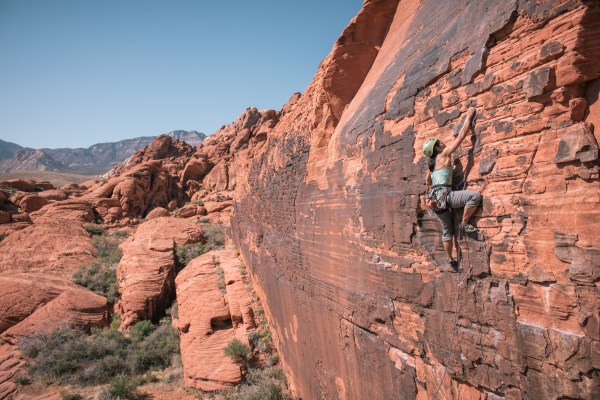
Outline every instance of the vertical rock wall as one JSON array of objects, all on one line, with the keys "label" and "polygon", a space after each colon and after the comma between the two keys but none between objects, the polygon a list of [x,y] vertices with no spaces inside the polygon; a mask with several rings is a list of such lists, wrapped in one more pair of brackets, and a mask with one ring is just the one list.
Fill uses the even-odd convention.
[{"label": "vertical rock wall", "polygon": [[[228,168],[237,180],[231,232],[262,296],[293,388],[304,399],[430,399],[441,383],[439,398],[592,398],[600,396],[600,311],[599,170],[600,8],[597,1],[542,1],[366,1],[362,10],[343,33],[305,93],[287,109],[259,151],[242,150]],[[482,234],[460,241],[463,257],[461,280],[445,266],[438,221],[421,206],[426,166],[419,148],[430,136],[449,141],[469,106],[478,109],[475,134],[464,142],[453,160],[457,179],[464,179],[469,189],[480,190],[485,199],[475,218]]]}]

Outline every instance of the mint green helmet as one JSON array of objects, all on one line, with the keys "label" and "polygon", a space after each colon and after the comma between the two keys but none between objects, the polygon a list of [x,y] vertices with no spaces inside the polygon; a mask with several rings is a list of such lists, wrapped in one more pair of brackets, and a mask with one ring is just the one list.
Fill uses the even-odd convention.
[{"label": "mint green helmet", "polygon": [[424,154],[429,157],[432,157],[434,148],[435,148],[438,139],[432,138],[428,140],[427,140],[423,146],[422,149]]}]

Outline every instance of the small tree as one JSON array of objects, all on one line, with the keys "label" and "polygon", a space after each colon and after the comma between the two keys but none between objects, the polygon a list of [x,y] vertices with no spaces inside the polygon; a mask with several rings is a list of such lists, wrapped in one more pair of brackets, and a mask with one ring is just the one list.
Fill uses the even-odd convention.
[{"label": "small tree", "polygon": [[246,364],[249,360],[249,347],[238,339],[236,338],[230,341],[224,349],[224,353],[231,358],[234,362],[242,364]]}]

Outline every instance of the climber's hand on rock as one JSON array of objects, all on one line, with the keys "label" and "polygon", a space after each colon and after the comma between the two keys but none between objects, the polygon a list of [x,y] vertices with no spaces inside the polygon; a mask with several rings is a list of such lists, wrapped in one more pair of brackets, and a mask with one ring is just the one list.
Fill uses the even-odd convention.
[{"label": "climber's hand on rock", "polygon": [[467,115],[466,119],[468,123],[470,123],[475,115],[476,113],[476,111],[474,107],[470,107],[468,111],[467,110]]}]

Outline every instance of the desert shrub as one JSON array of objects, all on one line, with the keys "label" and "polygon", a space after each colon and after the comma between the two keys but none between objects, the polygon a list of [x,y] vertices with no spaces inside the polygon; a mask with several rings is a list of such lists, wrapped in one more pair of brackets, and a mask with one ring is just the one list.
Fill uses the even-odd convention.
[{"label": "desert shrub", "polygon": [[259,332],[255,331],[250,331],[248,334],[248,340],[252,349],[256,348],[260,339],[260,335]]},{"label": "desert shrub", "polygon": [[106,234],[106,233],[105,229],[97,225],[86,225],[83,227],[86,232],[93,236],[98,236]]},{"label": "desert shrub", "polygon": [[83,400],[84,398],[84,397],[78,394],[72,394],[65,393],[61,394],[61,400]]},{"label": "desert shrub", "polygon": [[110,355],[97,360],[97,362],[92,363],[80,373],[77,383],[91,385],[104,383],[117,376],[129,373],[129,368],[126,362],[122,356]]},{"label": "desert shrub", "polygon": [[70,375],[77,370],[81,361],[87,359],[87,344],[83,333],[70,328],[60,328],[47,335],[44,341],[39,341],[39,338],[34,338],[33,342],[22,344],[23,340],[20,341],[19,346],[25,355],[30,354],[35,354],[35,363],[30,367],[29,371],[32,377],[48,381],[57,380]]},{"label": "desert shrub", "polygon": [[92,245],[97,249],[97,253],[96,257],[104,262],[111,264],[118,264],[122,255],[120,250],[118,246],[120,244],[117,240],[101,236],[96,236],[92,241]]},{"label": "desert shrub", "polygon": [[26,386],[32,383],[32,378],[27,375],[22,373],[18,373],[13,377],[12,381],[18,385],[22,386]]},{"label": "desert shrub", "polygon": [[117,278],[115,265],[94,261],[90,265],[82,267],[72,275],[72,281],[77,284],[87,288],[94,292],[107,298],[107,300],[110,304],[114,304],[115,300],[119,297]]},{"label": "desert shrub", "polygon": [[129,234],[128,232],[124,230],[119,230],[121,231],[117,231],[112,234],[115,238],[122,239],[126,238],[130,235]]},{"label": "desert shrub", "polygon": [[204,254],[212,249],[211,245],[207,243],[194,243],[175,247],[175,251],[177,266],[177,272],[178,272],[188,265],[191,260]]},{"label": "desert shrub", "polygon": [[179,382],[183,380],[183,372],[181,371],[175,371],[177,372],[170,373],[166,378],[166,383],[168,383]]},{"label": "desert shrub", "polygon": [[177,301],[174,301],[171,306],[171,307],[166,310],[166,316],[170,318],[171,320],[179,318],[178,317],[178,305]]},{"label": "desert shrub", "polygon": [[222,293],[226,293],[226,284],[225,280],[224,271],[222,267],[221,268],[219,264],[216,264],[216,272],[218,277],[217,284],[219,289]]},{"label": "desert shrub", "polygon": [[223,350],[225,354],[231,358],[235,362],[245,364],[249,359],[249,349],[247,345],[242,342],[238,339],[232,339]]},{"label": "desert shrub", "polygon": [[272,354],[267,358],[266,363],[267,366],[274,366],[278,364],[279,362],[279,355],[277,354]]},{"label": "desert shrub", "polygon": [[250,368],[246,375],[246,382],[238,387],[237,390],[231,392],[225,395],[226,400],[291,400],[292,398],[287,392],[285,388],[285,378],[280,368],[267,367],[263,369],[254,368]]},{"label": "desert shrub", "polygon": [[188,265],[191,260],[204,254],[209,251],[221,248],[225,242],[224,228],[218,224],[207,224],[202,228],[207,239],[206,243],[196,243],[178,246],[176,247],[175,251],[177,266],[177,273]]},{"label": "desert shrub", "polygon": [[210,222],[210,220],[209,219],[204,217],[205,218],[202,218],[198,221],[201,223],[205,224]]},{"label": "desert shrub", "polygon": [[234,400],[283,400],[287,398],[284,396],[282,388],[278,385],[272,382],[269,382],[263,385],[243,385],[238,392],[233,394],[229,399]]},{"label": "desert shrub", "polygon": [[203,228],[204,233],[207,238],[207,243],[210,244],[213,249],[223,246],[225,243],[225,235],[223,226],[219,224],[206,224]]},{"label": "desert shrub", "polygon": [[149,370],[164,369],[171,364],[179,350],[179,339],[177,331],[170,325],[163,325],[156,328],[146,320],[133,326],[131,339],[125,337],[121,332],[111,329],[93,329],[91,336],[70,328],[58,329],[47,335],[38,334],[23,338],[18,344],[24,356],[30,359],[29,373],[34,381],[49,383],[87,385],[103,384],[119,376],[141,374]]},{"label": "desert shrub", "polygon": [[138,396],[137,389],[139,382],[130,380],[130,378],[124,375],[116,378],[110,385],[108,392],[113,398],[124,399],[134,399]]},{"label": "desert shrub", "polygon": [[118,314],[113,314],[112,316],[112,320],[110,324],[110,330],[117,331],[118,331],[122,321],[120,315]]},{"label": "desert shrub", "polygon": [[152,332],[142,341],[136,344],[129,355],[129,361],[131,370],[136,373],[143,373],[149,370],[158,369],[163,369],[171,365],[172,355],[179,351],[179,336],[176,330],[171,325],[161,325]]},{"label": "desert shrub", "polygon": [[134,341],[138,341],[142,340],[156,330],[156,328],[151,321],[146,320],[144,321],[140,321],[135,324],[132,328],[130,332],[130,336]]}]

